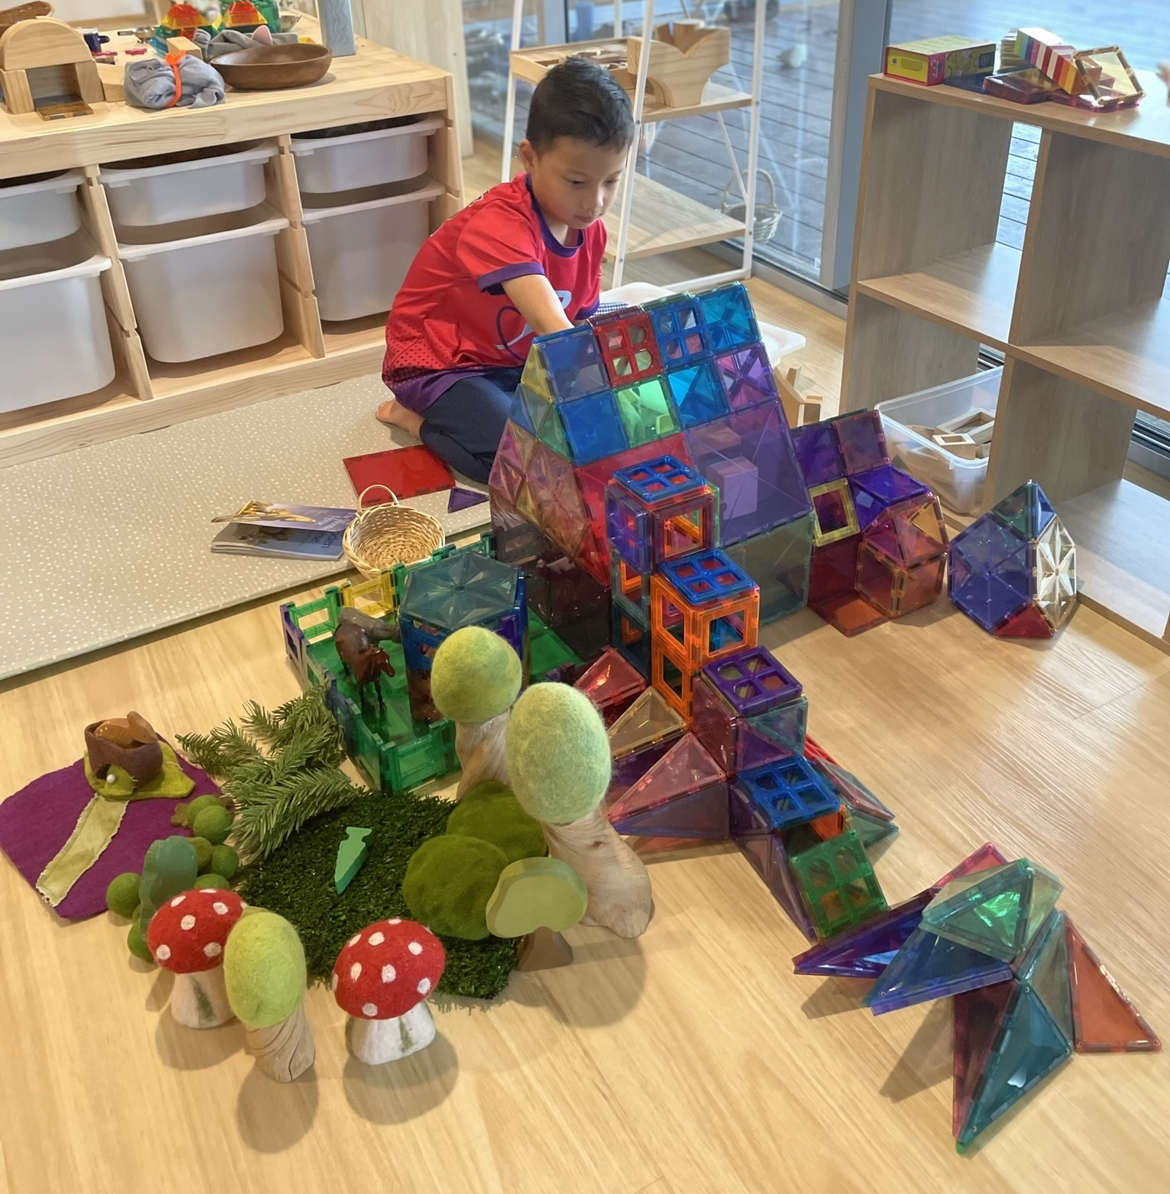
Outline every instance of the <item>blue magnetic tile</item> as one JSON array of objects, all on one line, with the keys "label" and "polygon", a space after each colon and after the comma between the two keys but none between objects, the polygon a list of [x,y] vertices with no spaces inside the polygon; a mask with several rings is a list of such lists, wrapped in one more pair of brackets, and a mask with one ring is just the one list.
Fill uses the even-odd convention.
[{"label": "blue magnetic tile", "polygon": [[1012,977],[1011,967],[998,959],[917,928],[862,1000],[876,1015],[1007,980]]},{"label": "blue magnetic tile", "polygon": [[672,456],[665,455],[635,465],[616,470],[613,474],[613,480],[647,505],[652,505],[699,489],[704,483],[703,478],[694,470]]},{"label": "blue magnetic tile", "polygon": [[657,301],[646,305],[644,309],[650,317],[659,348],[660,358],[664,369],[691,363],[708,354],[709,348],[706,331],[697,300],[687,294]]},{"label": "blue magnetic tile", "polygon": [[873,469],[853,475],[848,479],[860,528],[863,529],[890,506],[909,498],[926,494],[930,491],[927,486],[903,471],[889,464],[884,464]]},{"label": "blue magnetic tile", "polygon": [[543,359],[550,389],[557,402],[569,401],[602,391],[609,388],[609,382],[598,344],[591,328],[583,326],[537,337],[533,341],[533,348],[539,350]]},{"label": "blue magnetic tile", "polygon": [[702,360],[695,364],[670,370],[664,376],[680,425],[686,428],[709,422],[728,413],[729,407],[718,372],[711,360]]},{"label": "blue magnetic tile", "polygon": [[818,944],[793,959],[795,973],[805,975],[825,975],[878,978],[919,926],[923,910],[933,897],[933,893],[928,890],[891,909],[874,919]]},{"label": "blue magnetic tile", "polygon": [[736,282],[701,294],[697,296],[712,351],[718,352],[739,347],[759,340],[759,333],[749,296],[743,284]]},{"label": "blue magnetic tile", "polygon": [[518,387],[513,396],[509,412],[509,420],[521,427],[530,434],[535,435],[534,427],[525,397],[524,387]]},{"label": "blue magnetic tile", "polygon": [[756,588],[755,582],[722,552],[717,549],[704,552],[698,552],[661,564],[658,570],[691,606],[700,606],[732,597]]},{"label": "blue magnetic tile", "polygon": [[605,391],[558,405],[565,432],[575,465],[583,465],[626,450],[628,443],[619,417],[615,400],[611,392]]},{"label": "blue magnetic tile", "polygon": [[835,433],[830,423],[818,422],[791,430],[791,436],[805,485],[810,488],[843,478],[846,472]]},{"label": "blue magnetic tile", "polygon": [[805,759],[795,757],[741,772],[736,781],[736,788],[751,800],[767,817],[773,830],[787,829],[836,811],[841,807],[839,799]]},{"label": "blue magnetic tile", "polygon": [[951,542],[948,584],[949,599],[986,630],[991,631],[1032,601],[1034,564],[1032,545],[1018,534],[988,514],[981,517]]}]

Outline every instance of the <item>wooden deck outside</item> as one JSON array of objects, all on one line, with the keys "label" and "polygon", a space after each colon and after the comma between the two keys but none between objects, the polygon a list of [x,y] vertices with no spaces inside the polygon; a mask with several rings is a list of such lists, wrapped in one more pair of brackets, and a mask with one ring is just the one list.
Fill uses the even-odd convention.
[{"label": "wooden deck outside", "polygon": [[[784,216],[772,241],[758,251],[814,277],[819,266],[824,209],[831,107],[837,42],[838,0],[810,0],[800,3],[780,3],[766,24],[759,168],[771,175]],[[1119,0],[1109,7],[1071,6],[1059,0],[1033,0],[1026,15],[1029,23],[1051,27],[1080,47],[1122,44],[1133,67],[1153,70],[1158,59],[1170,55],[1170,34],[1164,0]],[[732,174],[718,119],[711,115],[659,123],[653,145],[638,168],[658,183],[715,208]],[[479,133],[498,137],[502,122],[509,6],[499,0],[465,0],[473,107]],[[892,42],[953,33],[997,41],[1022,18],[1013,0],[895,0],[891,24]],[[1036,130],[1018,125],[1013,140],[998,237],[1005,244],[1021,248],[1039,136]],[[736,0],[738,10],[731,20],[731,63],[713,77],[716,83],[736,89],[750,89],[753,22],[752,0]],[[727,22],[723,0],[662,0],[655,16],[665,19],[701,9],[708,21]],[[727,132],[742,167],[746,162],[748,113],[741,109],[723,114]],[[612,27],[612,6],[603,2],[594,6],[592,36],[608,36]],[[625,2],[622,15],[628,32],[639,26],[643,5]],[[524,44],[536,43],[537,24],[529,17]],[[497,53],[486,50],[484,41],[495,34],[503,35]],[[518,129],[526,118],[526,95],[518,96]],[[956,163],[956,186],[960,186],[962,163]],[[570,31],[576,23],[570,10]]]}]

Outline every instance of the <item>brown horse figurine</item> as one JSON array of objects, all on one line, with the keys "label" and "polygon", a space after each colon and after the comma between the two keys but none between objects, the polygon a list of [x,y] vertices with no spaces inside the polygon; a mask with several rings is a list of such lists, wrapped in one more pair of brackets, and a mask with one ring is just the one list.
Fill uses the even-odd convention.
[{"label": "brown horse figurine", "polygon": [[339,623],[333,637],[336,650],[343,665],[350,674],[361,693],[367,685],[373,683],[377,701],[382,704],[377,680],[379,675],[394,676],[395,670],[386,653],[376,644],[384,640],[400,641],[400,631],[396,623],[372,617],[352,607],[343,607],[339,614]]}]

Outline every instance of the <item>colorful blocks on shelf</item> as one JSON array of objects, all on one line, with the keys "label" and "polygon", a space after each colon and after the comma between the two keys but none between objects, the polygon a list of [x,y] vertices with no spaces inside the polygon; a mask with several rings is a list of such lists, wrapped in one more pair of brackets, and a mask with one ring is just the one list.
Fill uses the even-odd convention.
[{"label": "colorful blocks on shelf", "polygon": [[685,428],[708,422],[727,413],[729,406],[717,369],[710,360],[703,359],[694,363],[669,370],[663,379],[668,390],[680,426]]},{"label": "colorful blocks on shelf", "polygon": [[669,369],[677,365],[688,364],[710,352],[707,335],[698,301],[689,294],[656,300],[646,305],[645,310],[650,317],[657,342],[663,367]]},{"label": "colorful blocks on shelf", "polygon": [[592,329],[585,326],[563,330],[534,338],[522,375],[524,384],[550,401],[561,402],[580,398],[609,388],[609,380],[598,344]]},{"label": "colorful blocks on shelf", "polygon": [[649,315],[635,307],[590,320],[612,388],[620,387],[659,374],[662,366]]},{"label": "colorful blocks on shelf", "polygon": [[712,352],[718,352],[739,347],[759,340],[759,331],[749,297],[743,284],[736,282],[699,294],[697,300]]},{"label": "colorful blocks on shelf", "polygon": [[784,830],[836,811],[840,808],[840,801],[830,788],[805,759],[795,756],[739,772],[736,781],[737,789],[759,807],[768,821],[771,830]]},{"label": "colorful blocks on shelf", "polygon": [[779,396],[767,354],[762,344],[754,343],[742,348],[723,353],[715,357],[715,364],[730,408],[736,410],[748,408],[764,402],[777,400]]},{"label": "colorful blocks on shelf", "polygon": [[825,938],[887,908],[887,903],[856,832],[849,830],[792,856],[791,864],[808,911],[820,938]]},{"label": "colorful blocks on shelf", "polygon": [[559,411],[574,464],[583,465],[618,453],[629,447],[614,395],[607,390],[560,404]]}]

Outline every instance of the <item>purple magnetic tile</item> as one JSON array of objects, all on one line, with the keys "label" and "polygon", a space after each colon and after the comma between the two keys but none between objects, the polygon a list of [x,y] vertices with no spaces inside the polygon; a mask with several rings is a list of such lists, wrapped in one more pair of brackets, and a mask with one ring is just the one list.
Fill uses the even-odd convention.
[{"label": "purple magnetic tile", "polygon": [[473,491],[456,486],[450,492],[447,511],[452,513],[473,507],[484,502],[488,501],[488,495],[477,491]]},{"label": "purple magnetic tile", "polygon": [[876,1015],[1004,981],[1012,977],[1010,965],[995,958],[917,927],[862,1000]]},{"label": "purple magnetic tile", "polygon": [[792,445],[792,439],[778,404],[773,402],[730,414],[706,424],[687,429],[685,438],[697,471],[707,478],[719,461],[745,460],[757,469],[758,483],[755,508],[738,514],[729,511],[727,500],[720,491],[720,528],[723,545],[732,545],[807,513],[811,506]]},{"label": "purple magnetic tile", "polygon": [[927,890],[871,920],[821,942],[793,959],[795,974],[877,978],[900,950],[920,923],[923,910],[936,893]]},{"label": "purple magnetic tile", "polygon": [[987,513],[973,523],[952,541],[949,554],[948,593],[952,602],[986,630],[991,631],[1028,604],[1033,596],[1033,549],[1031,543]]},{"label": "purple magnetic tile", "polygon": [[613,760],[610,783],[605,799],[607,805],[614,804],[664,755],[678,743],[678,736],[672,736]]},{"label": "purple magnetic tile", "polygon": [[776,398],[778,393],[765,350],[762,345],[757,343],[716,357],[715,362],[728,402],[733,410],[745,409]]},{"label": "purple magnetic tile", "polygon": [[850,475],[870,470],[890,462],[880,415],[874,410],[862,410],[832,419],[830,424],[836,435],[846,474]]},{"label": "purple magnetic tile", "polygon": [[839,450],[837,438],[830,423],[813,423],[794,429],[791,433],[796,455],[805,483],[809,488],[840,479],[845,475],[844,463]]},{"label": "purple magnetic tile", "polygon": [[754,513],[759,504],[759,472],[755,465],[741,457],[727,460],[718,459],[708,467],[707,480],[719,491],[724,518],[732,519]]},{"label": "purple magnetic tile", "polygon": [[862,530],[888,507],[900,501],[929,492],[928,486],[888,463],[870,470],[851,476],[849,482],[859,525]]},{"label": "purple magnetic tile", "polygon": [[792,700],[801,695],[802,685],[766,648],[755,646],[747,648],[703,666],[702,671],[712,685],[723,697],[739,717],[751,716]]}]

